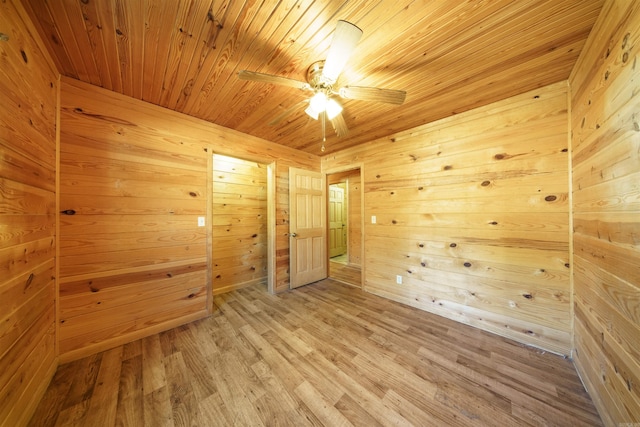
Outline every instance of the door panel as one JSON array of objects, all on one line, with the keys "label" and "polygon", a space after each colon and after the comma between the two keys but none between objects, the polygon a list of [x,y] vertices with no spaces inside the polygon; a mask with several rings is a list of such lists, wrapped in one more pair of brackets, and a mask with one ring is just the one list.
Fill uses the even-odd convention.
[{"label": "door panel", "polygon": [[325,188],[325,177],[320,173],[290,167],[289,183],[290,190],[290,287],[294,288],[323,279],[327,277],[326,236],[326,211],[324,205],[326,195]]}]

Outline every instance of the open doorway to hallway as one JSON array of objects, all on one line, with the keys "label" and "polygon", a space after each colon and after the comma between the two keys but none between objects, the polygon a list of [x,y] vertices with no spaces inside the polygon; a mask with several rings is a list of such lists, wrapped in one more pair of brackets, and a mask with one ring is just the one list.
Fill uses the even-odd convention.
[{"label": "open doorway to hallway", "polygon": [[361,172],[359,168],[327,175],[328,195],[327,207],[328,211],[328,254],[329,258],[328,273],[329,277],[351,285],[361,287],[362,277],[361,265],[362,253],[362,205]]}]

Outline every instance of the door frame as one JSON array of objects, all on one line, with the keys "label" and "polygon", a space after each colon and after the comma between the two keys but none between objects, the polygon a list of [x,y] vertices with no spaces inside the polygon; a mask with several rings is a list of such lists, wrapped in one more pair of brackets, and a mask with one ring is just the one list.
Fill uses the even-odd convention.
[{"label": "door frame", "polygon": [[[361,202],[360,213],[360,226],[361,230],[360,234],[361,242],[361,252],[360,256],[361,264],[361,281],[360,285],[361,289],[365,289],[365,222],[364,213],[365,209],[364,190],[364,163],[355,163],[348,165],[334,167],[325,169],[323,168],[322,172],[325,176],[325,184],[327,188],[327,195],[328,193],[328,175],[356,170],[360,169],[360,198]],[[329,255],[328,246],[329,244],[327,240],[327,263],[329,263]],[[325,208],[328,210],[328,196],[327,196]],[[348,248],[346,252],[350,252]],[[346,221],[349,221],[348,216]]]}]

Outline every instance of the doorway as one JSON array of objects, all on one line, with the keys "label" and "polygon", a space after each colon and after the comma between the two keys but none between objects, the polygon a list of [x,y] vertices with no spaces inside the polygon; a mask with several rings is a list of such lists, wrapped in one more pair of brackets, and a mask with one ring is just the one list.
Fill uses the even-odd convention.
[{"label": "doorway", "polygon": [[275,226],[274,164],[266,164],[213,153],[212,159],[211,224],[211,262],[212,270],[211,287],[214,295],[259,283],[266,283],[269,292],[273,293],[275,269],[273,265],[275,258],[274,230]]},{"label": "doorway", "polygon": [[362,209],[362,201],[363,195],[361,181],[361,168],[329,173],[327,177],[328,247],[328,277],[353,286],[362,287],[362,222],[363,218]]}]

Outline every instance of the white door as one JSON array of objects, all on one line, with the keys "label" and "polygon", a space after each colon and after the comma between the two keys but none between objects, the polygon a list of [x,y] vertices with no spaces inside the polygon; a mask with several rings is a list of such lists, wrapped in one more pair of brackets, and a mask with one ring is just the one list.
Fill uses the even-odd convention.
[{"label": "white door", "polygon": [[326,197],[325,176],[320,173],[290,167],[289,179],[290,193],[290,287],[295,288],[326,278],[327,274],[326,210],[325,205]]}]

